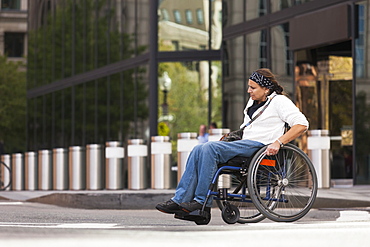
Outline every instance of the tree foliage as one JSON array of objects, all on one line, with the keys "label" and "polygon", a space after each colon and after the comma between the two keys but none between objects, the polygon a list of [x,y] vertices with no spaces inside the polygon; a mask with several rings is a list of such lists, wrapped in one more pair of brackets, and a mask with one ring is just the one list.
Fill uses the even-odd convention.
[{"label": "tree foliage", "polygon": [[26,97],[26,73],[20,70],[23,69],[22,64],[8,61],[6,56],[0,56],[0,141],[2,141],[4,145],[4,151],[9,153],[23,151],[25,148],[25,129]]},{"label": "tree foliage", "polygon": [[[168,95],[169,114],[175,115],[175,120],[169,124],[171,130],[170,135],[173,142],[173,149],[176,150],[177,133],[194,132],[198,133],[200,124],[208,125],[208,89],[201,85],[199,77],[199,71],[190,69],[185,66],[181,63],[177,62],[175,63],[162,63],[159,67],[159,74],[163,74],[163,71],[167,71],[172,81],[172,87]],[[212,90],[215,92],[212,101],[212,121],[220,123],[221,119],[221,95],[220,93],[221,89],[219,80],[217,80],[218,85]],[[160,107],[163,95],[160,91],[159,106]],[[161,114],[163,110],[159,109],[159,113]]]},{"label": "tree foliage", "polygon": [[[113,75],[61,90],[57,92],[30,100],[30,108],[37,111],[29,111],[29,133],[37,133],[31,143],[36,143],[37,148],[45,148],[58,146],[83,145],[87,143],[103,143],[109,140],[124,140],[126,136],[136,134],[131,128],[133,121],[144,121],[149,116],[146,104],[147,90],[142,80],[144,69],[138,68],[134,70],[129,70]],[[119,31],[119,20],[115,15],[114,6],[107,6],[107,1],[74,1],[69,0],[61,2],[54,11],[49,12],[41,27],[29,33],[29,53],[28,66],[29,70],[28,87],[32,88],[41,86],[123,60],[141,53],[146,47],[138,47],[134,49],[132,35]]]}]

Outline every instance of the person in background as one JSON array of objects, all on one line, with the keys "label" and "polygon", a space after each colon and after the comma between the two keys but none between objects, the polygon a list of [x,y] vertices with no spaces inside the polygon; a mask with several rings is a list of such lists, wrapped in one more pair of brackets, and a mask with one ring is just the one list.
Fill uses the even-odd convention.
[{"label": "person in background", "polygon": [[209,127],[209,129],[217,129],[217,124],[214,122],[212,122]]},{"label": "person in background", "polygon": [[207,133],[207,129],[206,125],[202,124],[203,125],[200,125],[199,129],[199,133],[197,138],[199,143],[204,143],[208,142],[208,138],[209,134]]}]

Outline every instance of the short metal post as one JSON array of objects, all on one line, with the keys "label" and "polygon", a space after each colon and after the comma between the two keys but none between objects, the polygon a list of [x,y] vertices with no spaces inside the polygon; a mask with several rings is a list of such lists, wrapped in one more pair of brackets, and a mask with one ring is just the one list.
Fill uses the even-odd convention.
[{"label": "short metal post", "polygon": [[30,151],[25,153],[25,189],[28,190],[37,190],[38,188],[38,176],[37,157],[37,153],[32,151]]},{"label": "short metal post", "polygon": [[128,189],[144,189],[147,187],[146,180],[146,175],[147,171],[146,164],[146,160],[148,152],[148,149],[146,145],[144,145],[144,140],[140,139],[132,139],[128,141]]},{"label": "short metal post", "polygon": [[124,149],[123,147],[122,147],[120,142],[111,141],[106,143],[105,155],[106,157],[106,189],[110,189],[114,190],[118,189],[122,189],[124,185],[123,167]]},{"label": "short metal post", "polygon": [[69,147],[69,184],[70,184],[69,188],[72,190],[84,190],[86,187],[86,171],[85,154],[85,150],[83,147],[77,146],[71,146],[73,147]]},{"label": "short metal post", "polygon": [[41,190],[51,190],[52,188],[52,162],[51,151],[49,150],[39,150],[38,155],[38,179],[39,177],[38,188]]},{"label": "short metal post", "polygon": [[171,184],[171,163],[170,157],[172,150],[171,144],[168,136],[154,136],[150,139],[152,140],[151,147],[151,185],[152,189],[169,189]]}]

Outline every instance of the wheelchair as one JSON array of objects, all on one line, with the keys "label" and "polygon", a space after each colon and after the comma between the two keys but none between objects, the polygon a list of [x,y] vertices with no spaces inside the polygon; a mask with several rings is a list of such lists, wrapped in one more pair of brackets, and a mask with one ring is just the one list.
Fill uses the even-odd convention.
[{"label": "wheelchair", "polygon": [[211,218],[210,208],[205,207],[207,203],[212,197],[221,211],[222,218],[227,224],[244,223],[257,223],[267,218],[276,222],[292,222],[300,219],[308,213],[315,201],[317,193],[317,178],[313,164],[305,153],[295,145],[289,143],[283,146],[276,155],[266,155],[266,150],[267,146],[261,147],[251,158],[240,157],[236,157],[230,160],[225,164],[221,164],[215,174],[209,188],[206,199],[201,210],[197,210],[189,213],[179,213],[175,214],[175,218],[184,220],[193,221],[198,225],[206,225],[210,222]]}]

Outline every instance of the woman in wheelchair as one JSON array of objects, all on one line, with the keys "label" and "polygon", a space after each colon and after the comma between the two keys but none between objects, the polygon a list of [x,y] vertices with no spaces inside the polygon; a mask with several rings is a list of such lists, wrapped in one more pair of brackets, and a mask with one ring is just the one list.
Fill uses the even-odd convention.
[{"label": "woman in wheelchair", "polygon": [[[244,129],[242,140],[230,142],[218,141],[201,144],[196,146],[190,154],[188,158],[185,171],[176,189],[175,195],[169,200],[165,202],[157,204],[156,209],[164,213],[175,214],[179,212],[190,212],[201,209],[206,199],[207,193],[213,177],[218,168],[217,165],[224,163],[236,156],[250,157],[263,146],[267,145],[266,152],[267,155],[273,155],[277,153],[282,146],[298,137],[308,129],[308,122],[306,118],[294,104],[291,100],[284,95],[283,89],[269,69],[263,68],[257,70],[251,74],[248,84],[248,92],[250,96],[249,100],[244,111],[244,121],[241,127],[248,125]],[[291,127],[286,133],[285,131],[285,122]],[[212,204],[212,200],[208,200],[206,207],[210,208]],[[262,107],[266,104],[269,107]]]}]

